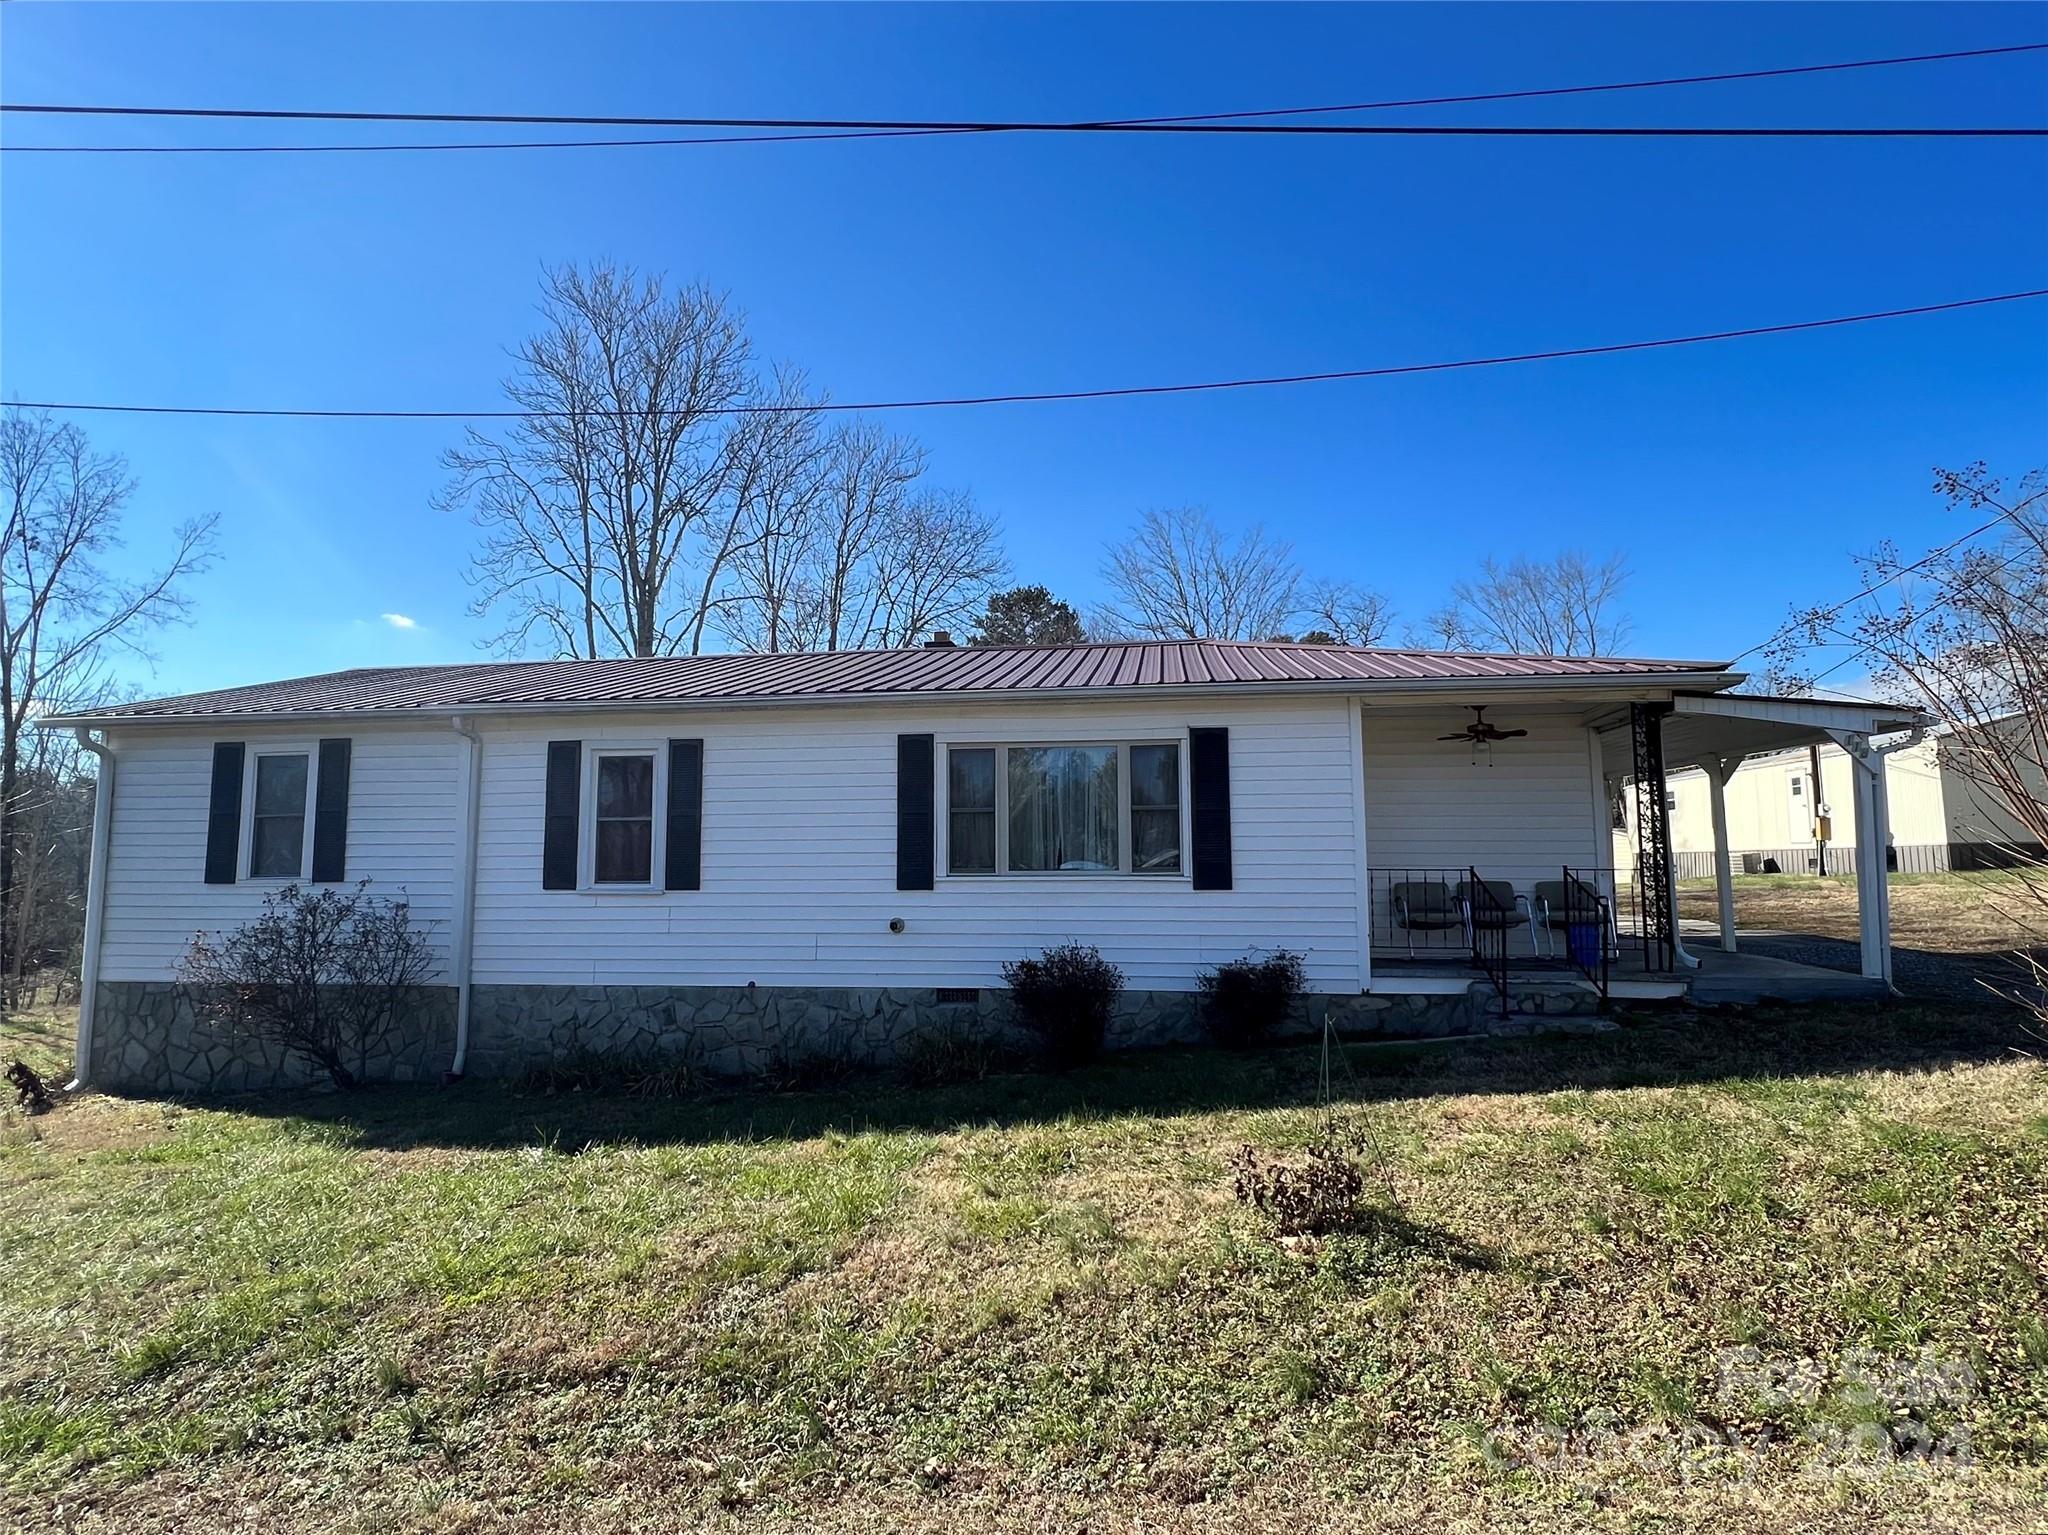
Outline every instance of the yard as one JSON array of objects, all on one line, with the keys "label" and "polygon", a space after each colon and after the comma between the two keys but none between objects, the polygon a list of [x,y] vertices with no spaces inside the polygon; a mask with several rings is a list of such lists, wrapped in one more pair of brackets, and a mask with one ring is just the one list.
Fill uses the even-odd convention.
[{"label": "yard", "polygon": [[932,1530],[1686,1529],[2042,1530],[2048,1502],[2048,1088],[2012,1014],[1912,1007],[1632,1019],[1617,1035],[1458,1049],[1354,1047],[1336,1069],[1342,1121],[1367,1136],[1381,1213],[1325,1240],[1281,1244],[1232,1194],[1228,1158],[1241,1143],[1294,1153],[1317,1133],[1318,1052],[1171,1053],[917,1092],[872,1085],[707,1100],[525,1091],[489,1083],[199,1107],[89,1096],[0,1129],[0,1525],[77,1530]]},{"label": "yard", "polygon": [[[1983,981],[2007,988],[2027,985],[2026,974],[2014,958],[2015,951],[2034,951],[2048,957],[2048,910],[2034,900],[2021,876],[2013,873],[1897,874],[1889,877],[1897,983],[1908,995],[1974,1002],[1984,997]],[[1854,879],[1805,875],[1737,876],[1734,881],[1737,926],[1744,949],[1804,963],[1854,970],[1859,966],[1857,886]],[[1679,885],[1679,915],[1714,927],[1718,921],[1716,887],[1712,880],[1687,880]]]}]

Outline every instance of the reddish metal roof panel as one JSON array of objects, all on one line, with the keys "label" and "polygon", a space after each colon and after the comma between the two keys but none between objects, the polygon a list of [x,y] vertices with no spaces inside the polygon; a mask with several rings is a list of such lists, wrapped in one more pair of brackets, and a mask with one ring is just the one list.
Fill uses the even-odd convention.
[{"label": "reddish metal roof panel", "polygon": [[1136,641],[1053,647],[945,647],[908,650],[690,656],[367,668],[120,705],[79,718],[130,719],[377,713],[579,704],[765,702],[843,695],[873,697],[1008,693],[1037,696],[1148,688],[1260,685],[1347,687],[1482,679],[1610,679],[1721,672],[1727,663],[1626,658],[1525,657],[1456,652],[1199,641]]}]

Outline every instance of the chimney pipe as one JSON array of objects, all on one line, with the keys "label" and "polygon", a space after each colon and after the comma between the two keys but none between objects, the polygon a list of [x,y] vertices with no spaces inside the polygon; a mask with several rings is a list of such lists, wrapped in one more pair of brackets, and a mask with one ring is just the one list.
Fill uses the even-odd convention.
[{"label": "chimney pipe", "polygon": [[937,630],[923,648],[955,648],[955,642],[948,630]]}]

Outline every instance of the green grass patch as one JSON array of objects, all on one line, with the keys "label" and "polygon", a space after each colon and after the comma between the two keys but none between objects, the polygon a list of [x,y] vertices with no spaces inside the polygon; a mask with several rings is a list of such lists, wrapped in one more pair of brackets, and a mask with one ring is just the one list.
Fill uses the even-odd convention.
[{"label": "green grass patch", "polygon": [[[1242,1143],[1295,1152],[1318,1132],[1317,1051],[1172,1052],[913,1092],[871,1084],[773,1096],[659,1100],[525,1093],[488,1083],[195,1107],[83,1097],[0,1156],[9,1267],[0,1294],[0,1495],[28,1508],[83,1494],[137,1527],[166,1521],[193,1490],[262,1488],[280,1521],[317,1527],[319,1496],[345,1500],[357,1528],[482,1528],[495,1516],[602,1529],[624,1488],[683,1517],[816,1525],[886,1504],[906,1526],[942,1526],[963,1490],[1004,1509],[1055,1496],[1126,1513],[1250,1499],[1279,1486],[1330,1510],[1374,1498],[1433,1528],[1431,1509],[1482,1507],[1537,1525],[1570,1503],[1551,1474],[1498,1453],[1517,1433],[1778,1434],[1873,1425],[1885,1415],[1841,1386],[1845,1357],[1964,1360],[1975,1384],[1935,1420],[1970,1433],[1982,1509],[2037,1491],[2048,1463],[2048,1097],[2039,1068],[1983,1017],[1888,1007],[1659,1022],[1592,1039],[1352,1056],[1338,1112],[1369,1135],[1374,1207],[1352,1230],[1282,1245],[1231,1197],[1228,1157]],[[1646,1458],[1582,1466],[1609,1509],[1650,1529],[1696,1487]],[[1822,1377],[1806,1398],[1729,1384],[1728,1351],[1748,1348],[1764,1370],[1810,1361]],[[1792,1459],[1758,1467],[1754,1520],[1823,1494]],[[1921,1528],[1927,1504],[1825,1484],[1867,1527]]]}]

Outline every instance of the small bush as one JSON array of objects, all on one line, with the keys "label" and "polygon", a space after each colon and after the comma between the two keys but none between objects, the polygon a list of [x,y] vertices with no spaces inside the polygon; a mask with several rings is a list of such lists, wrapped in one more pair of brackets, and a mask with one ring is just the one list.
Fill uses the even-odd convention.
[{"label": "small bush", "polygon": [[935,1087],[982,1080],[1007,1065],[1006,1052],[999,1041],[986,1030],[953,1021],[919,1029],[903,1040],[898,1069],[908,1085],[915,1087]]},{"label": "small bush", "polygon": [[1359,1219],[1366,1182],[1358,1141],[1338,1135],[1333,1128],[1309,1146],[1304,1162],[1292,1163],[1271,1159],[1247,1144],[1232,1156],[1236,1199],[1261,1211],[1280,1236],[1320,1236],[1346,1229]]},{"label": "small bush", "polygon": [[1091,945],[1067,944],[1046,949],[1039,957],[1006,962],[1001,969],[1020,1023],[1040,1039],[1050,1063],[1060,1070],[1088,1061],[1100,1053],[1125,978],[1123,972]]},{"label": "small bush", "polygon": [[1305,956],[1298,952],[1278,948],[1261,958],[1250,955],[1224,963],[1198,976],[1205,1025],[1216,1042],[1234,1049],[1261,1043],[1279,1029],[1305,988]]}]

